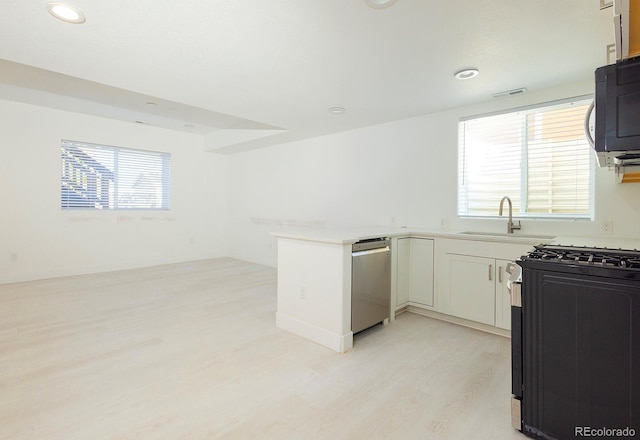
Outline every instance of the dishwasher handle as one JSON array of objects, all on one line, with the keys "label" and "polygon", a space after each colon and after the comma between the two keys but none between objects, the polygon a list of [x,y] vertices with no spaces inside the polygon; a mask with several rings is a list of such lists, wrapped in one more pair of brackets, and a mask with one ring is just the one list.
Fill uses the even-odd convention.
[{"label": "dishwasher handle", "polygon": [[352,253],[356,254],[356,252],[373,250],[378,249],[385,249],[389,250],[390,240],[386,238],[379,238],[375,239],[369,239],[363,240],[353,243],[352,248]]},{"label": "dishwasher handle", "polygon": [[390,250],[388,246],[385,247],[372,249],[367,250],[355,251],[352,252],[352,257],[356,257],[381,253],[389,252]]}]

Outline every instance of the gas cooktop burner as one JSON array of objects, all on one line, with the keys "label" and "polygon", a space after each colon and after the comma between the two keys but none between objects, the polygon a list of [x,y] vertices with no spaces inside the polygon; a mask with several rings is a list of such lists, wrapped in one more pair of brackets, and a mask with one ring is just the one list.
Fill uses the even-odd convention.
[{"label": "gas cooktop burner", "polygon": [[572,263],[583,265],[594,265],[612,267],[629,268],[640,269],[640,251],[636,250],[611,249],[552,245],[537,245],[535,249],[522,259],[552,262]]}]

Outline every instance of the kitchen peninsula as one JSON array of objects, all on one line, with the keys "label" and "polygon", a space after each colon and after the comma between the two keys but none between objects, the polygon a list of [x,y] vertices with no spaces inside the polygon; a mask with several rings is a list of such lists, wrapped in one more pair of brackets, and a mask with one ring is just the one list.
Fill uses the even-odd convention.
[{"label": "kitchen peninsula", "polygon": [[278,283],[276,325],[280,328],[311,340],[340,353],[350,350],[353,344],[353,334],[351,330],[351,245],[359,240],[402,233],[388,228],[362,228],[364,229],[320,230],[306,230],[271,234],[278,238]]},{"label": "kitchen peninsula", "polygon": [[[501,258],[515,259],[542,241],[549,242],[552,237],[537,237],[518,235],[448,232],[392,227],[365,227],[345,229],[300,229],[275,232],[270,234],[278,239],[278,281],[276,323],[277,327],[313,341],[340,353],[350,350],[353,345],[353,334],[351,330],[351,248],[353,243],[361,240],[380,237],[392,237],[392,301],[390,313],[392,319],[397,309],[396,288],[399,267],[398,254],[395,250],[399,238],[442,239],[442,249],[446,249],[447,243],[463,244],[468,243],[471,247],[469,253],[473,254],[475,248],[487,246],[486,254]],[[432,276],[429,281],[436,292],[436,301],[425,309],[446,314],[450,313],[450,301],[446,291],[450,286],[443,280],[441,289]],[[488,306],[491,310],[489,325],[495,324],[493,299]],[[454,248],[456,252],[462,252],[463,246]],[[431,271],[435,270],[431,259]]]}]

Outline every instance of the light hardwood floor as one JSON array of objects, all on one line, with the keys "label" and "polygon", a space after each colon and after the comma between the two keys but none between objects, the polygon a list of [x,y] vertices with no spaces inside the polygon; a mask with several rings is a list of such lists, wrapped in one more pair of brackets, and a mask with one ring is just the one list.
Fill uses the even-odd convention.
[{"label": "light hardwood floor", "polygon": [[102,274],[5,285],[0,285],[0,439],[22,440],[211,439],[461,439],[522,440],[526,437],[510,428],[510,355],[508,339],[405,312],[386,327],[377,327],[357,336],[353,350],[341,355],[275,327],[276,269],[226,258]]}]

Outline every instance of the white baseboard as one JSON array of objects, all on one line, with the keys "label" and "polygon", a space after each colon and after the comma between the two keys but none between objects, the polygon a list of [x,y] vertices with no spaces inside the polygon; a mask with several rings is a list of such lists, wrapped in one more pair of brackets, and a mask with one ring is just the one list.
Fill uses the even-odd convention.
[{"label": "white baseboard", "polygon": [[511,337],[511,332],[508,330],[460,318],[425,309],[420,307],[408,306],[406,308],[396,311],[396,315],[404,312],[408,312],[436,319],[463,326],[509,338]]},{"label": "white baseboard", "polygon": [[338,334],[302,321],[280,312],[276,312],[276,326],[279,328],[310,340],[333,350],[339,353],[343,353],[350,350],[353,346],[353,333],[350,331],[343,335]]}]

